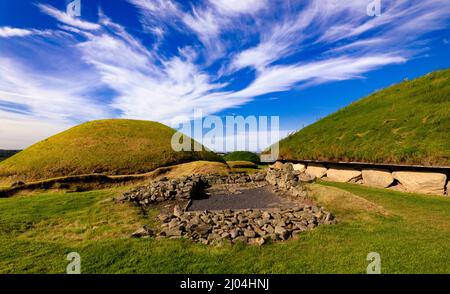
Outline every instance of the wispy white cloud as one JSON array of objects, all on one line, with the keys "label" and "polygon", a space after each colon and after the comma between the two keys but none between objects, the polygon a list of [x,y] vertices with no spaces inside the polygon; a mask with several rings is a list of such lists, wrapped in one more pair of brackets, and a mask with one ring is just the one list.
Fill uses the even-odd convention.
[{"label": "wispy white cloud", "polygon": [[268,93],[287,91],[300,82],[307,82],[317,84],[333,81],[348,80],[346,79],[358,78],[364,73],[383,65],[401,63],[405,62],[406,58],[384,55],[370,56],[356,58],[342,57],[305,64],[278,66],[273,66],[268,68],[257,77],[249,86],[242,90],[231,94],[231,96],[247,98],[256,97]]},{"label": "wispy white cloud", "polygon": [[259,12],[260,10],[268,7],[268,0],[209,0],[210,3],[220,12],[224,14],[235,14],[250,13],[250,14]]},{"label": "wispy white cloud", "polygon": [[0,58],[0,71],[2,78],[0,81],[0,101],[12,103],[18,106],[18,109],[25,109],[34,117],[44,120],[63,121],[70,122],[76,120],[82,120],[98,118],[108,114],[105,109],[84,95],[97,86],[89,81],[89,77],[73,79],[69,74],[61,72],[56,75],[47,75],[40,72],[35,72],[29,67],[7,58]]},{"label": "wispy white cloud", "polygon": [[141,21],[144,29],[152,34],[156,37],[158,42],[163,39],[165,31],[170,27],[177,28],[183,18],[184,12],[180,9],[175,1],[169,0],[127,0],[132,4],[138,8],[141,16]]},{"label": "wispy white cloud", "polygon": [[70,127],[81,121],[102,118],[108,116],[108,110],[84,95],[96,87],[89,81],[92,77],[82,78],[75,78],[63,73],[55,74],[45,74],[41,72],[36,72],[29,67],[4,57],[0,57],[0,102],[0,136],[1,148],[12,149],[20,149]]},{"label": "wispy white cloud", "polygon": [[14,28],[7,26],[5,27],[0,27],[0,38],[18,37],[22,37],[31,35],[35,32],[33,30],[23,29],[18,28]]},{"label": "wispy white cloud", "polygon": [[42,12],[43,12],[54,18],[60,22],[80,29],[87,30],[96,30],[100,29],[100,25],[95,23],[90,22],[81,20],[82,19],[75,18],[65,12],[59,10],[50,5],[44,4],[38,4],[38,6]]},{"label": "wispy white cloud", "polygon": [[14,28],[7,26],[4,27],[0,27],[0,38],[24,37],[35,36],[57,36],[62,33],[60,32],[49,30],[26,29],[18,28]]},{"label": "wispy white cloud", "polygon": [[247,67],[252,67],[259,71],[263,71],[266,67],[266,66],[275,61],[281,56],[285,56],[288,49],[288,47],[283,44],[278,43],[269,41],[269,42],[260,43],[258,46],[248,49],[238,53],[234,58],[230,66],[230,70],[236,70],[241,69]]},{"label": "wispy white cloud", "polygon": [[[39,128],[45,128],[49,125],[68,126],[79,121],[112,116],[145,119],[173,123],[192,119],[193,109],[202,109],[205,115],[240,106],[262,95],[315,85],[328,82],[360,78],[367,72],[387,65],[404,63],[425,47],[427,42],[420,37],[431,31],[445,27],[450,17],[450,3],[445,0],[383,2],[383,15],[379,17],[366,16],[367,0],[264,1],[260,0],[208,0],[186,4],[170,0],[127,0],[138,9],[143,31],[151,34],[153,43],[144,42],[101,12],[96,23],[69,16],[64,12],[46,4],[37,4],[41,11],[57,20],[60,31],[41,31],[29,29],[0,28],[0,37],[24,36],[27,42],[39,42],[32,50],[40,49],[48,53],[33,51],[43,59],[51,60],[49,67],[57,62],[60,71],[23,65],[24,60],[10,51],[0,53],[0,110],[2,119],[18,120],[13,129],[25,127],[27,118]],[[172,34],[190,41],[166,51],[168,43],[173,48]],[[56,42],[68,56],[64,58],[52,51]],[[242,69],[250,71],[247,84],[235,83],[245,73]],[[0,131],[0,140],[12,136]],[[97,97],[97,91],[108,92]]]},{"label": "wispy white cloud", "polygon": [[219,16],[211,9],[202,9],[198,10],[194,8],[191,14],[185,14],[182,19],[184,24],[192,31],[197,34],[198,37],[205,47],[206,51],[206,55],[208,60],[213,60],[220,56],[224,51],[222,40],[219,37],[221,33],[223,27],[226,26],[227,21]]}]

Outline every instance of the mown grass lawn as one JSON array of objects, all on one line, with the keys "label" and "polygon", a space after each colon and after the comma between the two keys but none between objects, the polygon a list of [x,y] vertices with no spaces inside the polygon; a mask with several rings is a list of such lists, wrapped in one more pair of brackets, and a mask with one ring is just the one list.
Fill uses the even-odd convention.
[{"label": "mown grass lawn", "polygon": [[152,211],[149,216],[142,215],[138,209],[128,204],[117,204],[111,199],[122,191],[116,189],[77,193],[54,192],[20,196],[0,200],[0,273],[64,273],[67,264],[66,255],[73,250],[81,254],[82,273],[364,273],[367,266],[366,255],[373,251],[381,253],[383,273],[450,273],[450,198],[409,194],[375,189],[349,184],[321,183],[310,186],[312,193],[319,203],[323,204],[337,216],[339,224],[331,226],[323,226],[303,234],[300,239],[282,243],[270,244],[259,247],[250,247],[242,245],[213,247],[196,244],[186,240],[129,239],[128,235],[143,224],[152,225],[157,211]]}]

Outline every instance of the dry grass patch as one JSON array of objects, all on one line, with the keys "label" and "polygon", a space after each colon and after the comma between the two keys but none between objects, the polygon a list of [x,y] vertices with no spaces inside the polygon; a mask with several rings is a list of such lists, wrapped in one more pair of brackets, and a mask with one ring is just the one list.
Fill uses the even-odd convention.
[{"label": "dry grass patch", "polygon": [[[126,238],[146,221],[139,208],[127,203],[118,203],[113,199],[130,188],[128,187],[79,193],[52,192],[38,195],[34,192],[30,193],[23,193],[19,196],[3,200],[2,204],[5,209],[0,222],[0,226],[7,231],[15,232],[18,240],[26,241],[31,240],[42,242],[56,242],[62,244],[71,244],[78,242],[120,238]],[[10,207],[8,203],[21,203],[20,206]],[[53,208],[46,210],[46,205]],[[20,209],[20,214],[16,214],[17,209]]]},{"label": "dry grass patch", "polygon": [[349,221],[356,219],[362,219],[369,220],[374,215],[388,216],[389,212],[382,206],[352,193],[335,187],[327,186],[323,186],[319,184],[309,184],[307,187],[310,192],[310,197],[312,198],[318,203],[328,208],[332,207],[337,214],[343,216],[339,220]]},{"label": "dry grass patch", "polygon": [[202,161],[193,162],[166,167],[160,168],[151,173],[151,177],[156,179],[164,177],[169,178],[174,178],[195,175],[193,174],[202,175],[215,174],[226,175],[230,172],[230,168],[226,164],[218,162]]},{"label": "dry grass patch", "polygon": [[204,175],[213,174],[226,175],[231,171],[228,165],[220,162],[202,161],[195,161],[166,167],[162,167],[150,172],[142,174],[109,176],[94,174],[53,178],[41,181],[31,182],[19,187],[6,187],[0,190],[0,198],[3,198],[20,195],[30,195],[34,193],[42,193],[43,190],[50,191],[65,191],[78,192],[95,190],[115,187],[118,188],[131,185],[137,186],[145,184],[151,181],[160,179],[164,177],[169,178],[174,178],[193,175]]},{"label": "dry grass patch", "polygon": [[227,161],[228,166],[230,166],[230,168],[244,168],[257,169],[258,167],[258,165],[252,162],[246,161]]}]

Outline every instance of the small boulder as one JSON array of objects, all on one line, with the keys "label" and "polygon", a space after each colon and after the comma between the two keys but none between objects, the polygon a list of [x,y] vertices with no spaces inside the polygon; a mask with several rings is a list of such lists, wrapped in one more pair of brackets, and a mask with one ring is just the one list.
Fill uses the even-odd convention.
[{"label": "small boulder", "polygon": [[232,241],[235,243],[239,242],[246,243],[247,243],[248,238],[244,236],[240,236],[236,238]]},{"label": "small boulder", "polygon": [[183,211],[179,205],[177,205],[174,207],[173,214],[174,216],[179,217],[183,214]]},{"label": "small boulder", "polygon": [[248,244],[251,245],[261,246],[265,243],[265,239],[261,237],[257,238],[254,238],[248,239]]},{"label": "small boulder", "polygon": [[274,231],[276,235],[278,235],[282,240],[286,240],[288,237],[288,232],[285,228],[280,226],[276,226]]},{"label": "small boulder", "polygon": [[233,239],[237,238],[239,235],[240,230],[238,229],[232,229],[230,232],[230,238]]},{"label": "small boulder", "polygon": [[179,238],[182,236],[182,231],[177,228],[171,228],[173,229],[169,229],[165,231],[165,233],[166,237]]},{"label": "small boulder", "polygon": [[253,230],[249,229],[245,229],[244,232],[244,236],[248,238],[253,238],[257,235],[256,234]]},{"label": "small boulder", "polygon": [[202,224],[198,225],[195,229],[195,230],[200,236],[204,236],[211,232],[212,229],[211,226],[210,226],[206,224]]},{"label": "small boulder", "polygon": [[138,238],[149,237],[153,236],[154,232],[146,227],[147,226],[143,226],[143,227],[137,230],[133,233],[131,235],[132,238]]}]

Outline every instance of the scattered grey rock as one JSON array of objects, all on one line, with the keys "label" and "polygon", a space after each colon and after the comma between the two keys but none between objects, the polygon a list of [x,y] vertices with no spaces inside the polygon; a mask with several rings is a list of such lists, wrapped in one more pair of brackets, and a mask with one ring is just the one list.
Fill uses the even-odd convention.
[{"label": "scattered grey rock", "polygon": [[173,215],[177,217],[179,217],[183,214],[183,210],[179,207],[181,206],[176,205],[174,208]]},{"label": "scattered grey rock", "polygon": [[[269,184],[273,186],[275,191],[287,192],[291,197],[297,198],[306,197],[306,190],[302,183],[302,178],[308,177],[308,181],[310,181],[310,176],[307,176],[299,171],[294,170],[293,164],[289,163],[283,164],[278,164],[276,168],[270,168],[267,172],[266,176],[266,180]],[[315,178],[311,180],[312,182]]]},{"label": "scattered grey rock", "polygon": [[132,232],[131,237],[136,238],[150,237],[154,235],[154,232],[146,227],[147,226],[143,226],[143,227],[139,229],[133,233]]},{"label": "scattered grey rock", "polygon": [[231,210],[195,212],[183,211],[177,216],[172,213],[160,216],[159,219],[166,221],[161,226],[161,232],[157,235],[172,238],[185,238],[205,244],[219,244],[225,242],[229,242],[233,243],[240,242],[261,246],[268,240],[276,241],[280,240],[284,241],[297,236],[306,230],[314,228],[319,225],[336,223],[331,213],[324,211],[322,207],[308,206],[296,207],[288,209],[271,209],[270,211],[252,210]]},{"label": "scattered grey rock", "polygon": [[[332,214],[323,208],[312,205],[298,205],[287,209],[273,208],[266,210],[255,209],[208,211],[187,211],[189,204],[183,207],[176,205],[167,213],[158,215],[160,223],[157,235],[157,239],[166,238],[175,239],[184,238],[207,245],[216,244],[241,242],[252,245],[261,246],[270,240],[275,242],[296,238],[303,232],[321,225],[337,223]],[[183,177],[171,180],[165,179],[132,190],[122,195],[119,199],[129,201],[146,210],[152,205],[172,200],[179,201],[184,203],[205,195],[208,188],[217,189],[225,185],[224,191],[229,194],[238,187],[244,185],[251,187],[262,187],[269,184],[283,195],[299,199],[303,199],[307,194],[302,182],[314,181],[316,177],[305,174],[298,170],[291,164],[279,163],[265,172],[253,174],[233,174],[226,176],[216,175]],[[153,231],[144,227],[133,233],[131,237],[145,237],[155,235]],[[164,207],[170,210],[170,203]]]}]

